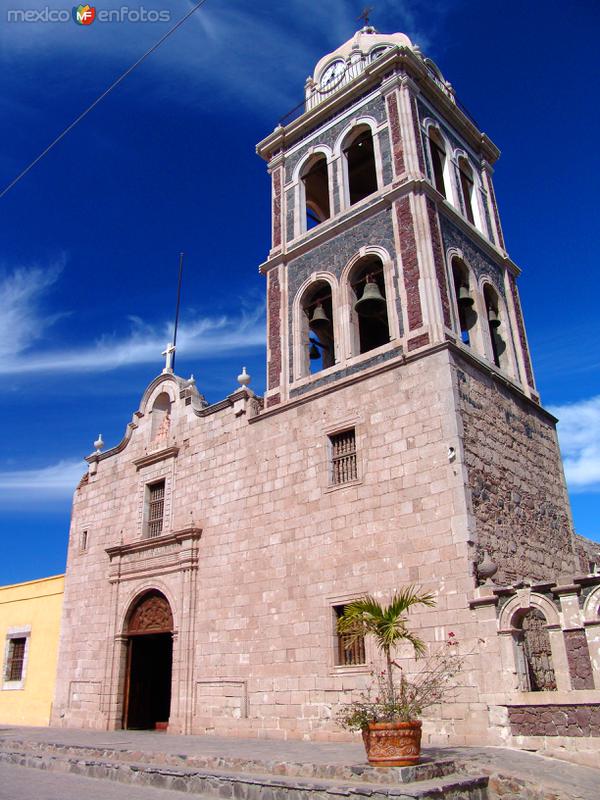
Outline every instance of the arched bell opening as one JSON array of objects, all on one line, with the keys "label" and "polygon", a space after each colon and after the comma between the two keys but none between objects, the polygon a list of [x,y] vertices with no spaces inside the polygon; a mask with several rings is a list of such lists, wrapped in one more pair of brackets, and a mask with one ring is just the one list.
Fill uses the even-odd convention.
[{"label": "arched bell opening", "polygon": [[458,158],[459,177],[464,206],[465,215],[469,222],[474,225],[476,224],[475,213],[475,190],[474,175],[471,166],[466,158],[463,156]]},{"label": "arched bell opening", "polygon": [[469,271],[467,267],[461,259],[455,257],[452,260],[452,277],[456,302],[456,307],[455,311],[457,332],[458,332],[463,343],[472,347],[472,336],[473,330],[477,321],[477,313],[475,309],[475,300],[470,283]]},{"label": "arched bell opening", "polygon": [[432,172],[432,181],[436,189],[447,199],[449,198],[448,191],[448,180],[446,175],[447,169],[446,147],[440,131],[435,126],[431,125],[428,130],[428,138]]},{"label": "arched bell opening", "polygon": [[378,186],[374,144],[371,130],[367,125],[357,127],[349,134],[343,147],[347,180],[348,198],[349,205],[353,205],[369,195],[377,191]]},{"label": "arched bell opening", "polygon": [[303,359],[302,370],[303,375],[314,374],[335,364],[335,338],[334,334],[332,292],[331,285],[322,279],[311,285],[304,294],[301,303],[301,330]]},{"label": "arched bell opening", "polygon": [[555,691],[557,687],[550,642],[547,626],[547,621],[544,615],[539,609],[529,608],[515,620],[515,631],[517,655],[517,669],[521,691]]},{"label": "arched bell opening", "polygon": [[329,187],[328,166],[326,156],[322,155],[309,162],[301,176],[304,195],[305,230],[310,230],[329,218],[330,214]]},{"label": "arched bell opening", "polygon": [[173,617],[169,602],[159,590],[150,590],[134,602],[128,615],[125,632],[127,639],[127,661],[125,675],[123,729],[167,729],[170,714],[173,649]]},{"label": "arched bell opening", "polygon": [[352,324],[352,347],[354,355],[366,353],[389,342],[390,336],[383,263],[377,256],[370,256],[358,262],[350,276],[350,281],[352,308],[351,320]]},{"label": "arched bell opening", "polygon": [[506,367],[506,342],[501,333],[502,327],[502,322],[499,299],[497,292],[488,284],[486,284],[483,291],[491,350],[491,354],[493,362],[497,367],[502,368]]}]

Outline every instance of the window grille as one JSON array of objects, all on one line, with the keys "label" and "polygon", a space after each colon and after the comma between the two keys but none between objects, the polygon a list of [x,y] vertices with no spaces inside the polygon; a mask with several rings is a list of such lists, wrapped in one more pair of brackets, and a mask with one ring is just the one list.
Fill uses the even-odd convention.
[{"label": "window grille", "polygon": [[152,538],[161,535],[163,528],[165,490],[165,480],[159,482],[151,485],[148,488],[149,495],[148,510],[148,536]]},{"label": "window grille", "polygon": [[341,433],[330,436],[332,463],[331,461],[332,471],[331,482],[335,485],[345,483],[357,479],[357,462],[355,428]]},{"label": "window grille", "polygon": [[23,677],[23,671],[25,654],[26,640],[24,637],[10,639],[7,665],[5,679],[7,681],[21,681]]},{"label": "window grille", "polygon": [[336,618],[336,633],[337,645],[336,662],[338,666],[352,666],[366,664],[365,641],[363,636],[355,637],[351,632],[340,634],[337,630],[337,620],[343,615],[346,605],[334,606]]}]

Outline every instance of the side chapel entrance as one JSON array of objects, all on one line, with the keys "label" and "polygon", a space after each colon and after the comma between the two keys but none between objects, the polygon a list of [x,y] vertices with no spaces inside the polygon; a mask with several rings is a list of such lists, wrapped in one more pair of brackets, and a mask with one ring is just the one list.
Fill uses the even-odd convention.
[{"label": "side chapel entrance", "polygon": [[169,602],[163,594],[155,590],[145,594],[136,601],[130,613],[127,629],[128,642],[125,684],[123,729],[165,729],[169,719],[171,700],[172,657],[173,641],[173,619]]}]

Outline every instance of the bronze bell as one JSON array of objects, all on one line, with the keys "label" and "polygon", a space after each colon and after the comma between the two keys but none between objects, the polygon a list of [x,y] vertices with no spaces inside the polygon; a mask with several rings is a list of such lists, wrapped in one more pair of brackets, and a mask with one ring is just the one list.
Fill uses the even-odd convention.
[{"label": "bronze bell", "polygon": [[501,323],[498,313],[491,305],[488,309],[488,319],[489,323],[492,328],[496,328],[500,327]]},{"label": "bronze bell", "polygon": [[309,356],[310,360],[316,360],[320,358],[321,356],[320,352],[315,343],[311,340],[310,341]]},{"label": "bronze bell", "polygon": [[354,305],[354,309],[360,316],[369,317],[375,317],[386,311],[386,300],[381,294],[378,285],[371,276],[368,276],[361,298],[356,301]]},{"label": "bronze bell", "polygon": [[328,328],[331,323],[330,322],[320,301],[317,305],[309,322],[309,327],[314,330],[318,330]]},{"label": "bronze bell", "polygon": [[470,307],[474,305],[474,299],[470,296],[468,287],[464,285],[459,286],[458,301],[459,305],[465,308]]}]

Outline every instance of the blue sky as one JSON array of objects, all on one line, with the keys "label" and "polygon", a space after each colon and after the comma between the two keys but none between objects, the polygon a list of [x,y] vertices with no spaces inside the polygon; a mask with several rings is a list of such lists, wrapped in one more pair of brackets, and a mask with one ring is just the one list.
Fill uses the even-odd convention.
[{"label": "blue sky", "polygon": [[[241,364],[247,364],[256,392],[264,389],[264,283],[256,268],[269,252],[269,179],[253,148],[302,97],[304,81],[319,58],[353,35],[360,5],[344,0],[275,3],[270,0],[207,0],[207,4],[0,200],[0,408],[4,425],[0,461],[1,560],[0,585],[63,571],[72,488],[86,467],[82,460],[100,431],[108,447],[119,442],[146,385],[162,368],[161,352],[170,337],[179,250],[187,252],[177,370],[186,377],[193,372],[201,391],[213,402],[232,392]],[[595,0],[568,2],[379,1],[372,20],[380,31],[404,30],[436,61],[474,117],[503,151],[494,178],[509,253],[523,269],[520,287],[536,375],[544,404],[562,419],[559,428],[577,531],[600,540],[600,356],[597,295],[599,236],[596,185],[600,171],[597,35],[600,28],[600,8]],[[173,24],[105,23],[82,27],[71,23],[5,23],[8,8],[43,8],[46,2],[3,0],[0,10],[0,116],[3,133],[0,155],[0,185],[5,186],[78,114]],[[145,8],[170,11],[173,22],[191,7],[189,0],[145,0]],[[48,2],[49,9],[71,9],[66,3]],[[105,2],[96,9],[119,9],[118,2]]]}]

